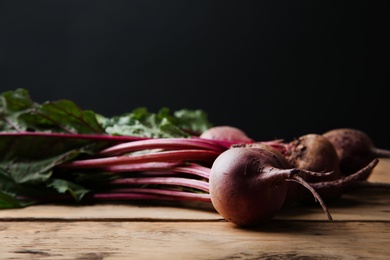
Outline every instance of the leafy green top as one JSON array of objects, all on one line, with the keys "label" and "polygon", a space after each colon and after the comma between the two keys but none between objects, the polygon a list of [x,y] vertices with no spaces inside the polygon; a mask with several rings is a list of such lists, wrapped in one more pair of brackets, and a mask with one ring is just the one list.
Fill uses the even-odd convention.
[{"label": "leafy green top", "polygon": [[[28,204],[19,198],[26,196],[34,197],[42,194],[61,193],[68,192],[79,201],[89,191],[73,182],[53,176],[53,168],[60,164],[73,159],[84,154],[92,154],[105,147],[116,142],[115,136],[129,136],[143,138],[189,137],[200,133],[212,126],[203,110],[181,110],[172,112],[167,108],[163,108],[155,114],[143,107],[137,108],[128,113],[110,118],[89,110],[83,110],[73,102],[69,100],[48,101],[41,104],[34,102],[26,89],[16,89],[18,90],[3,92],[0,97],[0,208],[22,207]],[[99,139],[99,135],[106,138]]]}]

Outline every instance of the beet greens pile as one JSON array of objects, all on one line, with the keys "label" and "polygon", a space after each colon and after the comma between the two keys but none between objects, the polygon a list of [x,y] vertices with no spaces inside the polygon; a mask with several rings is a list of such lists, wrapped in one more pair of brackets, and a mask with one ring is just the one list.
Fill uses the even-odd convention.
[{"label": "beet greens pile", "polygon": [[[307,134],[289,142],[275,140],[256,142],[239,129],[229,126],[214,126],[208,121],[207,114],[201,110],[180,110],[172,112],[166,107],[154,114],[142,107],[125,114],[108,118],[89,110],[83,110],[69,100],[40,103],[33,102],[25,88],[2,93],[0,97],[0,208],[16,208],[42,203],[96,203],[106,201],[150,201],[154,202],[169,201],[187,201],[204,202],[213,206],[222,217],[240,226],[256,225],[270,219],[283,207],[296,203],[319,203],[330,221],[332,218],[325,203],[338,198],[352,187],[363,187],[378,162],[378,158],[390,157],[390,151],[376,148],[366,133],[353,129],[335,129],[323,134]],[[380,187],[388,187],[386,183]]]},{"label": "beet greens pile", "polygon": [[195,137],[211,126],[204,111],[200,110],[181,110],[172,112],[167,107],[153,114],[145,108],[138,108],[129,113],[109,118],[88,110],[83,110],[69,100],[62,100],[40,104],[32,101],[27,90],[18,89],[14,91],[3,92],[0,98],[0,208],[15,208],[43,202],[81,202],[85,201],[149,199],[184,199],[209,200],[207,184],[203,179],[207,178],[210,165],[222,150],[226,149],[226,143],[203,140]]}]

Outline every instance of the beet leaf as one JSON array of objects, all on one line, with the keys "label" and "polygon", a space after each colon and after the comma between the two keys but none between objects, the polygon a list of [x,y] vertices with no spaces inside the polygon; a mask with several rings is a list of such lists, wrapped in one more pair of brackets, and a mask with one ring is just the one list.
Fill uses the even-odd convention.
[{"label": "beet leaf", "polygon": [[76,104],[68,100],[61,100],[53,102],[47,102],[39,104],[32,101],[27,91],[23,89],[18,89],[15,91],[11,91],[3,93],[0,100],[0,117],[1,121],[0,128],[1,131],[14,131],[19,132],[28,131],[49,132],[72,133],[88,133],[101,134],[105,132],[103,128],[99,123],[95,115],[92,111],[80,109]]}]

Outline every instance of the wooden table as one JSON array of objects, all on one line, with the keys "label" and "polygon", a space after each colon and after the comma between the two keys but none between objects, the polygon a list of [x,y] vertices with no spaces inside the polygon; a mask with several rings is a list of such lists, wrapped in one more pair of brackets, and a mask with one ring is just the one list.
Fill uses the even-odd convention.
[{"label": "wooden table", "polygon": [[[329,222],[319,206],[307,207],[297,206],[284,209],[271,221],[255,229],[241,229],[224,220],[215,212],[206,207],[201,208],[162,206],[128,205],[120,204],[84,206],[64,206],[48,205],[0,211],[0,259],[390,259],[390,191],[369,189],[347,193],[338,202],[327,204],[335,221]],[[370,181],[381,181],[390,182],[390,159],[382,159],[373,172]]]}]

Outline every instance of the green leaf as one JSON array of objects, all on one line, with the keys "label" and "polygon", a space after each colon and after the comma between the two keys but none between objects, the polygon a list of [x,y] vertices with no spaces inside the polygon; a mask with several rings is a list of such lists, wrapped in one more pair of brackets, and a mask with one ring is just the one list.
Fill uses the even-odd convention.
[{"label": "green leaf", "polygon": [[[46,196],[47,191],[44,185],[32,185],[16,183],[15,181],[1,170],[0,171],[0,192],[2,193],[2,197],[4,201],[2,203],[9,205],[15,205],[15,207],[19,207],[29,205],[35,202],[33,198],[37,198],[41,197]],[[17,196],[25,198],[22,200],[17,199]],[[5,207],[0,205],[0,208]]]},{"label": "green leaf", "polygon": [[17,208],[25,206],[18,200],[13,196],[8,194],[1,191],[0,192],[0,209],[11,208]]},{"label": "green leaf", "polygon": [[142,107],[133,110],[131,113],[127,113],[120,116],[116,116],[111,118],[98,117],[98,119],[107,132],[112,135],[127,135],[143,137],[156,138],[183,137],[189,137],[191,133],[198,133],[203,131],[212,125],[208,121],[206,113],[205,113],[200,110],[190,111],[192,110],[181,110],[177,111],[172,114],[168,108],[162,108],[156,113],[149,112],[146,108]]},{"label": "green leaf", "polygon": [[51,176],[53,167],[71,159],[76,157],[79,153],[75,151],[71,151],[66,153],[51,157],[38,160],[22,160],[17,158],[8,161],[4,161],[0,163],[0,170],[2,174],[13,180],[15,183],[22,184],[39,184],[47,181]]},{"label": "green leaf", "polygon": [[30,98],[26,89],[18,89],[13,91],[4,92],[0,97],[0,131],[21,131],[23,127],[18,119],[19,116],[24,113],[28,113],[34,106],[34,104]]},{"label": "green leaf", "polygon": [[3,93],[1,98],[0,105],[1,110],[0,111],[5,112],[6,110],[15,112],[16,111],[22,111],[28,109],[32,107],[34,103],[33,102],[30,98],[27,90],[23,89],[18,89],[14,91],[8,91]]},{"label": "green leaf", "polygon": [[86,194],[90,192],[90,190],[86,189],[83,187],[72,182],[66,180],[60,179],[51,179],[49,183],[48,182],[47,187],[55,189],[58,193],[65,194],[63,193],[69,192],[75,200],[80,201],[84,196]]},{"label": "green leaf", "polygon": [[94,134],[104,133],[104,130],[98,122],[94,113],[88,110],[82,110],[74,103],[67,100],[60,100],[53,102],[47,102],[38,107],[34,110],[19,116],[19,120],[23,122],[26,128],[34,129],[36,131],[47,131],[54,132]]},{"label": "green leaf", "polygon": [[0,102],[0,127],[0,131],[40,131],[49,132],[72,133],[104,133],[104,130],[96,119],[96,115],[92,111],[80,109],[76,104],[68,100],[61,100],[53,102],[47,102],[40,104],[33,102],[30,97],[27,90],[23,89],[16,89],[18,90],[5,92],[1,95]]},{"label": "green leaf", "polygon": [[14,161],[15,159],[26,162],[31,161],[46,159],[73,151],[74,155],[67,159],[71,159],[79,153],[93,153],[108,145],[106,141],[95,141],[73,135],[74,136],[57,136],[48,134],[39,136],[17,135],[0,135],[0,164],[9,161]]},{"label": "green leaf", "polygon": [[209,121],[207,113],[204,111],[199,109],[197,110],[193,110],[183,109],[174,112],[174,116],[178,119],[178,121],[177,125],[182,129],[191,130],[189,131],[200,133],[204,132],[206,130],[212,126],[211,122]]}]

